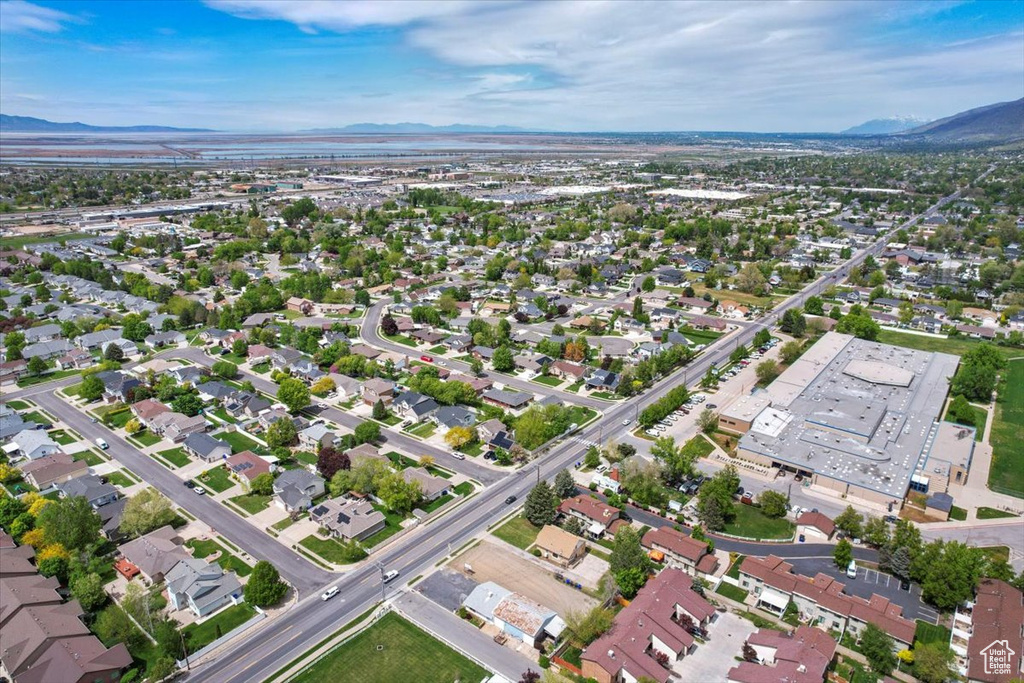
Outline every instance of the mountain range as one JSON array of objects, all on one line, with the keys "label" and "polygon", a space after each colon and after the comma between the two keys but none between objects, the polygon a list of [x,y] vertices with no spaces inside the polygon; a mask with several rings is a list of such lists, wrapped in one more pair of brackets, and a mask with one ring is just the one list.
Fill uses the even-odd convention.
[{"label": "mountain range", "polygon": [[912,116],[898,116],[894,117],[873,119],[840,132],[844,135],[884,135],[903,132],[927,124],[928,120]]},{"label": "mountain range", "polygon": [[901,135],[934,143],[1003,143],[1024,140],[1024,98],[1013,101],[998,103],[969,110],[923,125],[905,132]]},{"label": "mountain range", "polygon": [[33,117],[17,116],[0,114],[0,132],[51,133],[144,133],[215,132],[210,129],[194,128],[180,128],[164,126],[146,125],[124,126],[95,126],[78,122],[55,122]]},{"label": "mountain range", "polygon": [[381,134],[427,133],[516,133],[527,132],[527,129],[513,126],[488,126],[464,124],[453,124],[442,126],[436,126],[420,123],[404,122],[393,124],[359,123],[342,127],[309,129],[298,131],[302,133],[325,134],[348,134],[352,133]]}]

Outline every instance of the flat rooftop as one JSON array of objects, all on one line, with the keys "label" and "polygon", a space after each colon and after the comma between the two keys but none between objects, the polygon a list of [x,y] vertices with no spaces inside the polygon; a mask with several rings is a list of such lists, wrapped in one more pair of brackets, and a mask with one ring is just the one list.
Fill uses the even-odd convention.
[{"label": "flat rooftop", "polygon": [[766,391],[773,396],[772,406],[758,416],[749,432],[741,438],[738,447],[793,467],[901,499],[915,472],[935,446],[936,434],[945,433],[938,421],[947,392],[948,384],[960,361],[957,356],[919,351],[872,342],[837,333],[828,333]]},{"label": "flat rooftop", "polygon": [[765,391],[759,391],[755,393],[743,395],[734,400],[724,409],[720,411],[721,416],[745,422],[750,422],[765,408],[771,405],[771,398]]}]

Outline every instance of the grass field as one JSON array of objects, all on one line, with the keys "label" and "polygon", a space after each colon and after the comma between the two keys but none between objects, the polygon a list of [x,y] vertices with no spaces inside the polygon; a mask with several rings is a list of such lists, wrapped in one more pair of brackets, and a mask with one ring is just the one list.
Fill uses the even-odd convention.
[{"label": "grass field", "polygon": [[77,369],[69,369],[67,370],[54,371],[42,375],[25,377],[17,381],[17,386],[22,388],[38,384],[58,380],[81,372]]},{"label": "grass field", "polygon": [[557,377],[551,376],[541,376],[533,379],[533,381],[550,387],[556,387],[560,386],[563,382],[563,380]]},{"label": "grass field", "polygon": [[943,626],[933,624],[917,619],[914,640],[923,644],[929,644],[934,643],[942,645],[947,645],[950,639],[951,633],[949,629]]},{"label": "grass field", "polygon": [[99,465],[106,461],[105,459],[93,450],[89,449],[84,451],[79,452],[72,455],[73,459],[77,461],[82,460],[86,462],[86,464],[92,467]]},{"label": "grass field", "polygon": [[16,250],[21,249],[25,246],[35,244],[63,241],[74,241],[94,237],[94,235],[86,233],[65,233],[62,234],[42,236],[38,235],[30,235],[14,237],[4,237],[2,241],[4,250]]},{"label": "grass field", "polygon": [[202,473],[197,479],[203,486],[212,490],[218,493],[225,491],[235,485],[235,481],[231,479],[229,473],[222,467],[216,467]]},{"label": "grass field", "polygon": [[403,335],[387,335],[382,333],[382,336],[390,341],[414,348],[418,345],[418,342],[407,336]]},{"label": "grass field", "polygon": [[205,559],[219,551],[226,553],[226,549],[216,541],[211,539],[206,539],[194,538],[186,542],[185,545],[193,550],[193,557]]},{"label": "grass field", "polygon": [[1009,546],[984,546],[979,548],[991,562],[1009,562]]},{"label": "grass field", "polygon": [[501,526],[491,532],[493,535],[521,549],[525,550],[535,542],[540,530],[522,516],[516,516]]},{"label": "grass field", "polygon": [[30,407],[29,403],[22,400],[17,399],[7,402],[8,407],[18,411],[24,410]]},{"label": "grass field", "polygon": [[682,448],[682,452],[687,455],[693,455],[697,458],[704,458],[711,454],[714,450],[714,446],[707,438],[699,434],[686,442]]},{"label": "grass field", "polygon": [[247,512],[251,515],[256,514],[267,508],[270,502],[270,496],[253,494],[247,494],[230,498],[231,502]]},{"label": "grass field", "polygon": [[[964,337],[950,338],[933,337],[882,329],[877,340],[882,343],[926,351],[947,353],[957,355],[962,355],[967,351],[984,342]],[[1008,359],[1024,357],[1024,350],[990,344],[997,353]]]},{"label": "grass field", "polygon": [[994,491],[1024,499],[1024,449],[1020,445],[1024,440],[1024,359],[1007,363],[1003,379],[1000,384],[994,418],[990,433],[993,455],[988,482],[989,487]]},{"label": "grass field", "polygon": [[794,525],[785,518],[770,518],[761,513],[760,509],[754,506],[740,504],[735,506],[736,510],[736,517],[732,522],[726,525],[724,532],[732,535],[755,539],[784,539],[792,537],[794,530]]},{"label": "grass field", "polygon": [[147,430],[146,430],[133,436],[133,438],[141,443],[146,447],[154,445],[158,443],[162,440],[162,437]]},{"label": "grass field", "polygon": [[136,482],[128,477],[123,471],[117,470],[119,471],[113,471],[105,475],[106,479],[112,484],[121,488],[126,488],[135,484]]},{"label": "grass field", "polygon": [[217,637],[218,625],[221,635],[226,634],[255,616],[256,612],[251,606],[244,602],[222,610],[214,616],[200,624],[192,624],[182,629],[189,651],[194,652],[214,641]]},{"label": "grass field", "polygon": [[181,447],[158,452],[159,456],[178,467],[182,467],[190,463],[191,460],[187,453]]},{"label": "grass field", "polygon": [[350,549],[333,538],[323,538],[312,534],[300,541],[300,545],[323,559],[335,564],[348,564],[359,561],[365,557],[365,551],[357,554],[352,553]]},{"label": "grass field", "polygon": [[949,518],[952,520],[961,521],[966,521],[969,512],[965,509],[954,506],[951,509]]},{"label": "grass field", "polygon": [[409,680],[410,672],[414,672],[417,683],[448,683],[457,680],[469,683],[483,680],[489,675],[487,671],[418,628],[392,611],[344,644],[337,648],[292,679],[296,683],[316,683],[333,680],[348,680],[363,683],[386,683]]},{"label": "grass field", "polygon": [[215,437],[224,441],[231,445],[233,454],[248,450],[253,450],[259,447],[259,444],[247,436],[237,431],[228,432],[226,431],[215,435]]},{"label": "grass field", "polygon": [[60,445],[66,445],[74,443],[78,440],[67,432],[63,430],[56,430],[49,433],[50,438]]},{"label": "grass field", "polygon": [[408,433],[424,439],[428,438],[435,433],[437,428],[435,424],[431,422],[425,422],[404,431]]},{"label": "grass field", "polygon": [[988,507],[979,507],[977,511],[977,519],[998,519],[1015,517],[1019,516],[1013,513]]},{"label": "grass field", "polygon": [[743,603],[749,592],[736,586],[722,581],[716,590],[716,592],[726,597],[741,603]]}]

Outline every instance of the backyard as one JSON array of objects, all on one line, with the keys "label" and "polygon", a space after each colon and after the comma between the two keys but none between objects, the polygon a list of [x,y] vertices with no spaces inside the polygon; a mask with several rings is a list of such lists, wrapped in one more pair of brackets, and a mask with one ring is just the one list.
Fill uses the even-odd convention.
[{"label": "backyard", "polygon": [[736,518],[725,526],[724,532],[731,535],[754,539],[784,539],[791,538],[794,533],[794,525],[785,518],[770,518],[763,514],[757,506],[739,504],[735,506]]},{"label": "backyard", "polygon": [[1024,499],[1024,448],[1019,448],[1024,439],[1024,360],[1008,362],[999,388],[994,418],[990,433],[993,455],[988,483],[991,490]]},{"label": "backyard", "polygon": [[369,628],[334,650],[292,679],[297,683],[310,683],[332,680],[351,680],[363,683],[388,683],[392,681],[408,680],[410,672],[415,672],[415,679],[420,683],[449,683],[454,680],[473,682],[484,680],[488,675],[487,671],[418,628],[392,611],[387,614]]},{"label": "backyard", "polygon": [[233,454],[248,450],[254,450],[260,447],[258,443],[239,431],[225,431],[215,435],[215,437],[226,442],[231,446]]}]

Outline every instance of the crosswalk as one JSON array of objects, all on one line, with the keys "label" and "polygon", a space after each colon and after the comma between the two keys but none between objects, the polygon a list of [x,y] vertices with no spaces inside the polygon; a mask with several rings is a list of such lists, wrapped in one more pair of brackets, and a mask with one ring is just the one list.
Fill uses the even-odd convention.
[{"label": "crosswalk", "polygon": [[600,448],[600,444],[592,440],[587,439],[577,436],[571,437],[570,441],[586,446],[588,448],[593,447]]}]

